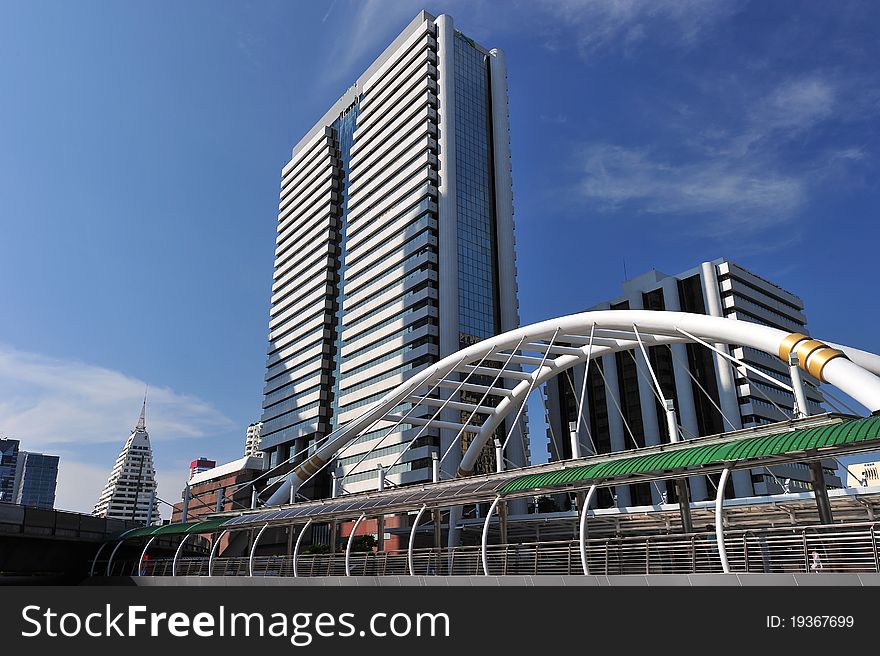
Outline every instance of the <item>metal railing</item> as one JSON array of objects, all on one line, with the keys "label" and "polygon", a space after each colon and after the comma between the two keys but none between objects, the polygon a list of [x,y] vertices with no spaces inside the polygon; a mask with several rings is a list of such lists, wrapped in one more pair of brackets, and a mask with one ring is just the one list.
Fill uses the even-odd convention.
[{"label": "metal railing", "polygon": [[[880,573],[878,546],[879,523],[863,523],[781,528],[726,532],[725,543],[731,571],[743,573],[797,573],[812,572],[835,573]],[[589,539],[585,542],[589,574],[608,575],[683,574],[718,573],[722,570],[714,533],[679,534]],[[578,575],[583,573],[578,540],[488,545],[486,557],[491,575],[550,574]],[[416,575],[483,575],[480,546],[463,546],[452,549],[415,549],[412,555]],[[352,552],[350,559],[350,573],[355,576],[409,575],[406,549],[378,552]],[[302,554],[297,557],[297,576],[345,576],[345,553]],[[254,557],[254,576],[293,576],[293,558],[289,555]],[[215,558],[213,569],[214,576],[245,576],[249,574],[249,557]],[[180,558],[177,565],[177,576],[207,576],[208,558]],[[142,575],[171,576],[173,559],[151,559],[142,566]],[[119,575],[134,574],[138,563],[114,562],[113,573]]]}]

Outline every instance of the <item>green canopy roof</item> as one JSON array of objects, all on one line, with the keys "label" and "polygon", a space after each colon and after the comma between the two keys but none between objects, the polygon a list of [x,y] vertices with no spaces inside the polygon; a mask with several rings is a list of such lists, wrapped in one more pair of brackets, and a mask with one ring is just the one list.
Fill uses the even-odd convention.
[{"label": "green canopy roof", "polygon": [[592,481],[596,482],[639,474],[657,474],[710,465],[764,458],[771,456],[807,452],[812,450],[872,440],[880,438],[880,417],[870,417],[807,429],[797,430],[736,440],[720,444],[679,448],[665,452],[601,462],[545,473],[525,475],[507,482],[498,492],[505,494],[533,489],[561,486],[575,482]]},{"label": "green canopy roof", "polygon": [[228,518],[221,518],[195,522],[172,524],[166,524],[158,526],[148,526],[134,529],[118,535],[117,534],[116,539],[121,538],[127,539],[141,537],[150,537],[162,535],[172,535],[198,533],[206,533],[213,532],[221,527]]}]

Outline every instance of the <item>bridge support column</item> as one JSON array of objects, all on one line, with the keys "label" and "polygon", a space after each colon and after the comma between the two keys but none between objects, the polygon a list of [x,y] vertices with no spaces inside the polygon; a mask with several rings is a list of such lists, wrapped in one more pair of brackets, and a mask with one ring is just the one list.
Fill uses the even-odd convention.
[{"label": "bridge support column", "polygon": [[788,357],[789,368],[792,385],[797,407],[795,417],[797,418],[809,416],[809,408],[799,365],[799,358],[796,352],[791,352]]},{"label": "bridge support column", "polygon": [[833,524],[832,508],[828,497],[821,460],[815,460],[809,463],[811,474],[811,480],[820,520],[821,524]]},{"label": "bridge support column", "polygon": [[352,544],[357,530],[359,526],[366,516],[365,514],[362,514],[357,520],[351,530],[347,544],[345,555],[345,570],[346,576],[351,576],[350,569],[350,556]]},{"label": "bridge support column", "polygon": [[107,544],[109,544],[108,542],[104,542],[100,546],[93,559],[91,564],[89,576],[94,576],[94,572],[97,561],[100,555]]},{"label": "bridge support column", "polygon": [[579,542],[581,562],[584,575],[589,575],[589,567],[587,557],[586,545],[587,525],[587,518],[590,504],[595,494],[597,486],[592,484],[582,504],[581,503],[579,509],[581,512],[579,531]]},{"label": "bridge support column", "polygon": [[264,524],[257,534],[253,542],[249,558],[249,576],[252,577],[254,576],[254,561],[256,549],[259,541],[264,531],[268,528],[269,524]]},{"label": "bridge support column", "polygon": [[[690,496],[687,479],[680,478],[674,481],[679,504],[683,531],[685,533],[693,533],[693,528],[690,510]],[[679,442],[680,438],[676,414],[673,400],[669,399],[665,401],[666,409],[667,428],[671,443]]]},{"label": "bridge support column", "polygon": [[[380,552],[384,551],[384,536],[385,528],[384,515],[380,514],[377,518],[377,551]],[[378,465],[378,491],[384,491],[385,487],[385,479],[386,473],[383,465]]]},{"label": "bridge support column", "polygon": [[219,545],[223,538],[229,533],[229,529],[225,529],[225,530],[221,532],[212,545],[211,551],[209,555],[208,572],[208,576],[213,576],[213,566],[215,557],[219,547]]},{"label": "bridge support column", "polygon": [[482,568],[483,566],[484,575],[488,576],[489,574],[487,552],[487,548],[489,525],[496,508],[501,501],[501,496],[497,496],[491,505],[486,515],[482,535],[481,550]]},{"label": "bridge support column", "polygon": [[142,566],[143,568],[143,562],[146,555],[148,549],[154,540],[156,536],[151,536],[144,547],[138,562],[137,576],[141,576]]},{"label": "bridge support column", "polygon": [[408,545],[407,559],[409,574],[414,577],[415,573],[413,559],[413,551],[416,532],[418,524],[427,508],[425,503],[418,512],[414,520],[410,534]]},{"label": "bridge support column", "polygon": [[310,518],[303,527],[298,535],[293,549],[292,560],[293,577],[298,577],[297,568],[297,560],[302,540],[306,532],[311,525],[313,520]]},{"label": "bridge support column", "polygon": [[177,567],[178,560],[183,547],[191,534],[187,533],[181,540],[175,553],[172,564],[172,577],[176,577]]},{"label": "bridge support column", "polygon": [[723,522],[723,509],[724,493],[726,485],[730,472],[730,468],[725,468],[721,474],[718,486],[715,503],[715,523],[716,541],[723,572],[726,574],[730,573],[730,569],[725,544]]}]

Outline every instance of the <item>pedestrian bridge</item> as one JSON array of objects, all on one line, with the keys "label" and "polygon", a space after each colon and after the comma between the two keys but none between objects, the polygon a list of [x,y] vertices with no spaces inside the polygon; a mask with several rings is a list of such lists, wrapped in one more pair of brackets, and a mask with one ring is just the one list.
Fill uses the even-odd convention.
[{"label": "pedestrian bridge", "polygon": [[[743,321],[687,313],[619,310],[581,313],[526,326],[470,346],[420,371],[305,452],[263,475],[271,483],[254,496],[254,508],[212,516],[208,521],[135,529],[102,546],[92,564],[92,572],[182,575],[184,569],[203,575],[232,574],[298,576],[425,574],[463,575],[534,572],[626,574],[777,571],[809,572],[815,561],[828,568],[848,572],[880,572],[873,522],[836,523],[818,462],[845,455],[880,450],[880,416],[861,416],[830,395],[831,386],[877,415],[880,411],[880,357],[863,351]],[[520,423],[529,396],[542,384],[577,365],[623,350],[636,353],[650,377],[654,394],[666,415],[666,443],[654,435],[654,446],[598,454],[584,419],[585,374],[578,401],[576,427],[571,436],[573,459],[517,469],[504,468],[507,447],[523,433]],[[796,400],[792,409],[776,406],[787,421],[743,430],[738,428],[738,408],[716,407],[732,429],[717,435],[692,437],[653,369],[647,350],[685,343],[711,350],[720,370],[767,378]],[[299,489],[367,432],[385,430],[386,437],[402,426],[410,426],[410,447],[430,429],[454,435],[441,458],[437,453],[434,482],[325,499],[300,501]],[[731,471],[805,462],[813,472],[813,497],[819,518],[814,526],[755,529],[742,534],[725,530],[724,491]],[[598,543],[589,537],[595,491],[606,486],[675,480],[680,521],[675,533]],[[569,541],[510,544],[507,538],[507,503],[545,493],[574,493],[578,500],[578,538]],[[310,526],[353,521],[352,537],[363,519],[391,514],[412,514],[408,550],[357,553],[350,536],[344,553],[299,554]],[[694,531],[686,479],[718,473],[713,531]],[[746,346],[782,360],[791,375],[787,382],[729,354],[730,345]],[[479,546],[457,544],[463,506],[488,505]],[[809,416],[803,373],[826,384],[826,401],[838,411]],[[289,552],[276,557],[256,553],[265,531],[282,528],[289,532]],[[179,535],[178,553],[169,561],[151,560],[147,571],[142,566],[153,539]],[[212,534],[214,547],[207,559],[192,561],[179,557],[189,535]],[[226,558],[215,552],[225,536],[247,532],[248,552],[243,558]],[[490,439],[495,439],[498,472],[473,476],[476,459]],[[424,551],[413,546],[427,512],[435,531],[435,547]],[[113,561],[122,543],[144,544],[138,562]],[[466,436],[469,445],[445,481],[443,465]],[[448,546],[440,548],[439,531],[442,511],[447,512]],[[496,542],[490,545],[493,527],[498,527]]]}]

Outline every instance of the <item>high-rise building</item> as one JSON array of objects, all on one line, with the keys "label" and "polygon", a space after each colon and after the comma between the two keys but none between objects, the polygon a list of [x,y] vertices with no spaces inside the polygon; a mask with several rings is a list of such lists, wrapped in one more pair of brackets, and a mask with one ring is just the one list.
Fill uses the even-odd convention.
[{"label": "high-rise building", "polygon": [[191,461],[189,472],[189,481],[196,475],[212,469],[216,466],[216,461],[211,460],[204,457]]},{"label": "high-rise building", "polygon": [[59,456],[32,452],[20,451],[18,455],[18,461],[16,469],[14,503],[26,506],[45,508],[54,508],[59,461]]},{"label": "high-rise building", "polygon": [[54,504],[58,469],[59,457],[40,453],[20,451],[20,440],[5,438],[0,440],[0,502],[47,508],[53,508]]},{"label": "high-rise building", "polygon": [[[544,389],[550,459],[570,459],[572,432],[576,432],[578,404],[583,390],[583,414],[587,430],[580,432],[581,453],[620,451],[669,441],[664,410],[659,405],[644,355],[638,349],[598,358],[591,363],[584,390],[584,366],[576,367],[549,382]],[[696,343],[648,347],[648,358],[666,399],[672,399],[685,437],[703,436],[790,419],[796,402],[792,392],[742,367],[733,367],[727,359]],[[729,318],[771,326],[792,333],[808,334],[803,301],[796,295],[726,259],[717,259],[675,276],[653,271],[624,282],[622,296],[588,309],[593,310],[619,309],[680,311]],[[801,465],[785,465],[770,469],[734,471],[731,477],[734,495],[738,497],[786,492],[799,492],[812,488],[809,468]],[[787,365],[777,359],[749,347],[732,346],[721,349],[785,385],[791,380]],[[674,499],[674,486],[640,484],[615,487],[618,506],[645,505]],[[690,498],[698,501],[715,495],[714,479],[690,478]],[[822,412],[818,380],[804,373],[809,415]],[[828,488],[842,487],[833,462],[822,462]]]},{"label": "high-rise building", "polygon": [[138,421],[122,449],[92,514],[103,517],[144,522],[155,522],[159,520],[155,475],[151,446],[145,424],[145,402]]},{"label": "high-rise building", "polygon": [[[307,450],[337,426],[361,414],[367,406],[424,367],[465,346],[518,325],[506,70],[502,52],[485,48],[455,29],[450,16],[435,17],[422,11],[297,144],[282,171],[261,440],[272,466]],[[376,488],[379,464],[390,465],[402,453],[414,427],[404,423],[399,426],[381,425],[361,437],[335,464],[344,477],[344,492]],[[431,480],[431,451],[446,452],[455,432],[430,430],[386,473],[395,484]],[[526,441],[516,438],[507,455],[515,464],[527,462]],[[382,438],[381,447],[350,476],[351,468]],[[454,472],[462,453],[454,448],[443,466]],[[326,478],[313,493],[328,494]]]},{"label": "high-rise building", "polygon": [[246,441],[244,453],[245,456],[262,457],[264,452],[261,449],[261,434],[262,422],[254,422],[247,427],[246,436]]},{"label": "high-rise building", "polygon": [[20,443],[19,440],[4,438],[0,440],[0,502],[11,503],[15,503],[15,489],[16,473]]}]

